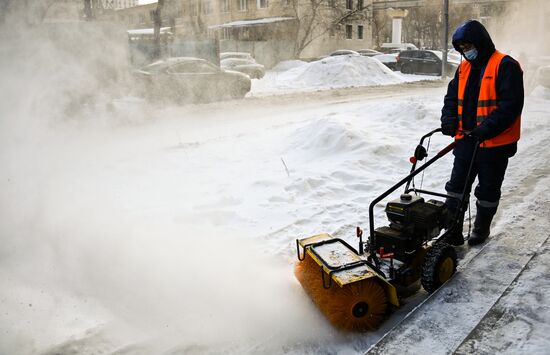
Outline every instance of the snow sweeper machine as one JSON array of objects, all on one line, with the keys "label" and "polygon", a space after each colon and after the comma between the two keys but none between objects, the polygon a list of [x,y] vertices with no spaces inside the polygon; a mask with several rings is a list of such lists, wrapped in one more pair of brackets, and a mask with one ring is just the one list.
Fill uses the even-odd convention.
[{"label": "snow sweeper machine", "polygon": [[[414,177],[455,148],[455,141],[448,145],[419,167],[418,163],[429,156],[424,145],[425,140],[442,129],[437,129],[423,135],[411,159],[412,167],[409,174],[372,201],[369,207],[369,237],[363,242],[363,232],[358,226],[356,232],[359,241],[358,250],[345,241],[327,234],[320,234],[296,240],[297,255],[298,259],[295,266],[295,275],[307,293],[333,325],[343,329],[360,331],[376,329],[387,316],[392,306],[399,307],[399,301],[404,291],[420,279],[422,287],[429,293],[433,292],[453,276],[456,271],[457,255],[454,247],[444,241],[462,222],[461,215],[468,193],[465,187],[460,197],[415,188]],[[404,191],[399,198],[386,202],[385,211],[390,225],[374,228],[374,206],[404,185]],[[459,207],[456,213],[451,213],[446,202],[454,199]],[[421,195],[438,197],[445,200],[426,199]],[[467,182],[473,169],[471,162]],[[477,153],[477,144],[472,161]]]}]

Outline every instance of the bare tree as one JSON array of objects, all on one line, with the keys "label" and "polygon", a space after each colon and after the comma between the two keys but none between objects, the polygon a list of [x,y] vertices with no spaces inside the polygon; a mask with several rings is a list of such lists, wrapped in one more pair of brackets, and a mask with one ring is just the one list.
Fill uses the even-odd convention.
[{"label": "bare tree", "polygon": [[302,51],[316,39],[324,35],[346,21],[362,18],[366,18],[371,5],[364,7],[357,7],[352,10],[347,8],[344,0],[291,0],[290,3],[292,7],[293,15],[296,19],[294,56],[299,57]]},{"label": "bare tree", "polygon": [[[410,8],[408,16],[404,19],[403,23],[406,41],[411,42],[423,47],[436,48],[442,48],[443,46],[441,34],[443,30],[443,22],[441,1],[437,0],[427,0],[420,6]],[[476,18],[479,14],[471,4],[454,4],[450,3],[450,10],[449,27],[452,32],[456,27],[467,19]],[[485,5],[485,12],[494,17],[498,17],[503,12],[505,8],[504,4],[495,3]]]},{"label": "bare tree", "polygon": [[154,12],[154,18],[153,16],[154,24],[154,51],[153,56],[155,59],[161,57],[161,37],[162,17],[162,13],[164,5],[164,0],[158,0],[157,6]]},{"label": "bare tree", "polygon": [[384,36],[386,28],[388,24],[389,18],[385,10],[383,11],[378,11],[373,14],[371,25],[372,25],[373,37],[374,42],[375,46],[379,47],[384,40]]},{"label": "bare tree", "polygon": [[440,2],[436,0],[428,0],[421,6],[414,7],[409,9],[408,15],[403,22],[405,33],[405,41],[413,43],[421,47],[428,47],[435,48],[440,46],[441,39],[442,21],[441,12],[442,8]]},{"label": "bare tree", "polygon": [[31,0],[0,0],[0,24],[4,22],[12,15],[16,16],[18,22],[20,21],[24,21],[26,25],[31,26],[41,24],[46,16],[50,8],[58,1],[54,0],[33,1]]},{"label": "bare tree", "polygon": [[84,14],[84,18],[89,21],[93,18],[92,5],[92,0],[84,0],[84,11],[83,9]]}]

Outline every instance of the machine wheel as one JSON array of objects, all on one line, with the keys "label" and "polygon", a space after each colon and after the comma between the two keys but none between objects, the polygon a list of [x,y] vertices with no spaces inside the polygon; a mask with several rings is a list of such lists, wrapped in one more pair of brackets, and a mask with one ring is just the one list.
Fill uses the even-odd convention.
[{"label": "machine wheel", "polygon": [[457,257],[455,249],[446,243],[441,242],[439,243],[435,243],[427,253],[425,257],[422,269],[421,283],[423,287],[428,293],[432,293],[453,276],[456,271],[457,261]]}]

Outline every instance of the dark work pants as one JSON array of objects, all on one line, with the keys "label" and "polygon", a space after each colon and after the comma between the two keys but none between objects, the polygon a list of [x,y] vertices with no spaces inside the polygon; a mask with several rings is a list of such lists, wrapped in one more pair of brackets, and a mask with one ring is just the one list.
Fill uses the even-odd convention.
[{"label": "dark work pants", "polygon": [[[473,166],[471,175],[467,185],[466,196],[468,198],[473,183],[476,177],[478,178],[478,184],[475,189],[474,193],[477,199],[477,207],[478,213],[482,213],[493,216],[496,212],[501,195],[501,188],[508,163],[508,158],[501,158],[489,161],[476,161]],[[462,194],[466,181],[470,160],[455,156],[451,177],[445,187],[449,195],[458,197]],[[458,200],[455,206],[449,206],[452,208],[458,206]]]}]

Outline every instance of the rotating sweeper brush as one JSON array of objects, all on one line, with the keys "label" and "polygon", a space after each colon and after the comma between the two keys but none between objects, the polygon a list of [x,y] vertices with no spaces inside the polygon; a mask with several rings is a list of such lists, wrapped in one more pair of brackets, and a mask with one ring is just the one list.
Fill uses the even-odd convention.
[{"label": "rotating sweeper brush", "polygon": [[[410,187],[413,178],[453,149],[456,143],[450,144],[417,169],[417,162],[429,156],[423,142],[441,129],[437,129],[424,135],[411,158],[412,168],[408,175],[374,200],[369,207],[369,239],[363,243],[362,231],[358,226],[359,249],[355,249],[344,240],[323,234],[296,240],[298,259],[295,268],[295,276],[309,295],[332,324],[343,329],[359,331],[376,329],[387,316],[390,308],[399,306],[399,291],[419,280],[426,291],[431,293],[452,277],[456,270],[457,258],[455,248],[444,241],[462,222],[461,215],[463,211],[467,194],[466,187],[460,197],[414,188]],[[390,224],[374,229],[374,206],[404,184],[404,193],[397,199],[387,202],[385,211]],[[433,199],[426,200],[420,195],[429,195],[457,201],[459,208],[454,214],[450,212],[446,202]],[[466,182],[473,171],[471,164]],[[477,147],[472,158],[473,163],[477,151]]]}]

